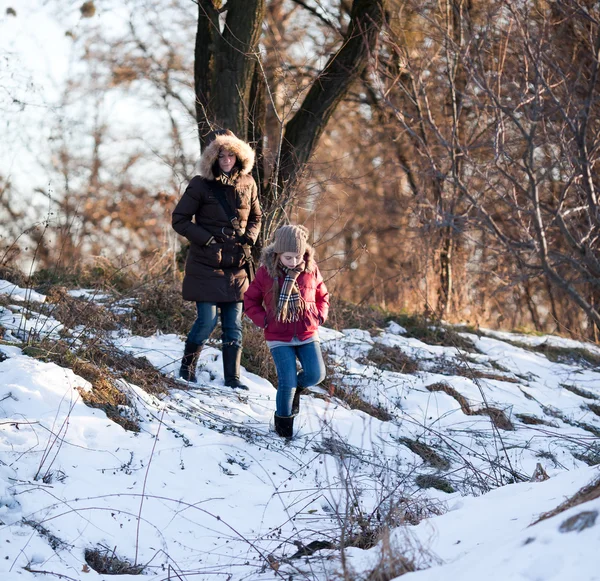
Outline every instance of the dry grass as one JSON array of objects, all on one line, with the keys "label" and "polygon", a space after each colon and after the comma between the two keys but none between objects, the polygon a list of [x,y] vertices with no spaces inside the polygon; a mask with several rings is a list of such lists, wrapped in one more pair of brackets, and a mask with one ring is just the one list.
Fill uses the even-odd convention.
[{"label": "dry grass", "polygon": [[445,458],[436,452],[433,448],[422,442],[421,442],[407,438],[401,438],[399,442],[409,448],[412,452],[420,457],[427,464],[439,470],[448,470],[450,467],[450,462]]},{"label": "dry grass", "polygon": [[469,416],[478,415],[487,415],[495,426],[499,429],[508,430],[515,430],[512,423],[503,411],[497,408],[486,406],[479,409],[472,409],[466,398],[448,384],[440,382],[426,386],[427,389],[432,392],[442,392],[446,393],[455,399],[459,404],[464,414]]},{"label": "dry grass", "polygon": [[242,363],[244,368],[254,374],[264,378],[277,388],[277,378],[276,369],[269,349],[264,338],[264,331],[244,318],[243,331],[243,340]]},{"label": "dry grass", "polygon": [[518,413],[514,415],[519,419],[519,420],[525,424],[530,425],[540,425],[555,426],[550,422],[529,414]]},{"label": "dry grass", "polygon": [[131,314],[123,317],[125,325],[135,334],[143,336],[150,336],[158,330],[164,333],[172,333],[180,335],[187,335],[196,317],[195,303],[188,301],[184,301],[181,295],[181,286],[179,282],[166,282],[162,280],[151,280],[140,285],[127,295],[133,300]]},{"label": "dry grass", "polygon": [[337,382],[333,381],[330,385],[330,394],[342,401],[351,409],[361,411],[381,421],[390,421],[394,418],[385,408],[371,404],[363,400],[361,394],[357,391],[353,389],[347,389]]},{"label": "dry grass", "polygon": [[68,294],[68,289],[63,286],[55,286],[48,290],[46,303],[41,305],[40,312],[47,315],[51,316],[62,323],[65,327],[72,329],[81,325],[88,329],[106,331],[114,330],[118,328],[118,318],[106,308],[89,300],[73,297]]},{"label": "dry grass", "polygon": [[411,358],[400,349],[396,347],[380,344],[373,347],[368,353],[365,358],[359,358],[357,361],[363,365],[374,364],[383,370],[407,374],[411,374],[416,373],[419,369],[418,361]]},{"label": "dry grass", "polygon": [[415,477],[415,482],[421,489],[433,488],[449,494],[455,492],[454,488],[452,486],[449,481],[442,477],[436,475],[426,474],[422,474]]},{"label": "dry grass", "polygon": [[386,530],[380,537],[379,561],[369,574],[365,577],[366,581],[390,581],[407,573],[414,572],[418,570],[417,566],[413,560],[401,554],[399,550],[392,545],[390,538],[390,531]]},{"label": "dry grass", "polygon": [[588,391],[578,387],[574,385],[564,384],[560,386],[574,394],[587,399],[598,400],[600,397]]},{"label": "dry grass", "polygon": [[116,546],[113,550],[106,547],[91,549],[86,549],[84,553],[85,560],[89,567],[98,573],[108,575],[141,575],[145,567],[142,565],[133,565],[125,559],[121,558],[116,555]]},{"label": "dry grass", "polygon": [[122,353],[105,345],[90,344],[74,352],[68,344],[63,341],[45,339],[34,345],[29,345],[24,348],[24,353],[41,360],[53,362],[63,367],[72,369],[74,373],[89,381],[92,386],[91,391],[80,390],[81,399],[89,406],[103,410],[109,418],[129,431],[140,431],[137,422],[123,414],[123,408],[132,408],[128,397],[119,386],[120,380],[137,385],[149,393],[156,395],[165,394],[169,388],[181,388],[179,383],[163,375],[144,358],[137,358],[131,355]]},{"label": "dry grass", "polygon": [[585,408],[589,410],[597,416],[600,417],[600,405],[587,403]]},{"label": "dry grass", "polygon": [[484,379],[512,383],[519,383],[519,379],[507,375],[483,371],[479,369],[475,369],[470,366],[466,360],[451,358],[445,358],[443,357],[436,360],[432,365],[427,367],[427,372],[450,376],[457,376],[466,377],[470,379]]},{"label": "dry grass", "polygon": [[331,300],[327,326],[339,331],[346,329],[358,328],[372,332],[378,331],[385,326],[389,319],[388,314],[378,308],[374,307],[352,304],[334,295]]},{"label": "dry grass", "polygon": [[600,498],[600,477],[581,489],[571,497],[550,511],[544,513],[536,520],[531,524],[533,525],[563,512],[571,508],[598,498]]},{"label": "dry grass", "polygon": [[545,343],[538,345],[531,345],[517,341],[506,340],[506,342],[522,349],[542,354],[550,361],[557,363],[571,364],[589,368],[596,368],[600,367],[600,356],[583,348],[578,348],[558,347]]}]

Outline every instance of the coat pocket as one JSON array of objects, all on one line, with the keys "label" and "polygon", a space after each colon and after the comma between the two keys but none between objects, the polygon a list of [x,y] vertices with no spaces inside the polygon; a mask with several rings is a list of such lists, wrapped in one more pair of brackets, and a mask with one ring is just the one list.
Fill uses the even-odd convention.
[{"label": "coat pocket", "polygon": [[216,243],[207,246],[199,247],[191,255],[192,261],[207,266],[220,269],[223,255],[223,248],[222,244]]}]

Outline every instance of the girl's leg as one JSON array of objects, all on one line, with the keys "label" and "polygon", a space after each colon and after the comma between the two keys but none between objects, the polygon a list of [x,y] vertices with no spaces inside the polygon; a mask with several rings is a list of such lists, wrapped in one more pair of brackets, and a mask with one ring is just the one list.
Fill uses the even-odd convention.
[{"label": "girl's leg", "polygon": [[319,342],[315,341],[296,347],[296,353],[303,369],[298,375],[297,383],[298,387],[306,387],[316,385],[325,379],[326,371]]},{"label": "girl's leg", "polygon": [[282,417],[289,417],[292,412],[292,402],[294,390],[297,386],[296,355],[296,349],[291,346],[280,346],[272,349],[271,353],[277,370],[278,382],[276,400],[276,415]]}]

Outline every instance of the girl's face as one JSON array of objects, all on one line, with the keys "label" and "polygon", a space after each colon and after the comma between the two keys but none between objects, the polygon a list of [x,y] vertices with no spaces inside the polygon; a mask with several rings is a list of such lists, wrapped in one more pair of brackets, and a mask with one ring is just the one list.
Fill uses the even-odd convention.
[{"label": "girl's face", "polygon": [[222,150],[219,154],[218,159],[219,167],[223,172],[228,173],[232,170],[237,160],[236,156],[232,151]]},{"label": "girl's face", "polygon": [[279,255],[279,259],[284,266],[288,268],[296,268],[303,260],[303,255],[292,252],[286,252]]}]

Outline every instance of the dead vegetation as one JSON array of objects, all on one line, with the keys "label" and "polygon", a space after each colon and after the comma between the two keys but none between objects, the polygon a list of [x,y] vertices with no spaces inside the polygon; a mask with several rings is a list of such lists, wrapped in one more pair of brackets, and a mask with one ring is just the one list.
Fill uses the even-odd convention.
[{"label": "dead vegetation", "polygon": [[565,384],[561,384],[562,387],[567,390],[574,394],[584,398],[589,399],[595,400],[600,399],[600,396],[597,395],[587,390],[585,390],[577,386],[573,385]]},{"label": "dead vegetation", "polygon": [[84,553],[85,560],[89,567],[98,573],[108,575],[141,575],[146,567],[142,565],[132,564],[127,560],[116,555],[116,546],[112,550],[105,546],[101,546],[93,549],[86,549]]},{"label": "dead vegetation", "polygon": [[177,382],[163,375],[144,358],[136,357],[119,351],[114,348],[104,344],[91,343],[75,349],[63,340],[56,341],[47,338],[26,346],[23,350],[25,354],[43,361],[55,363],[59,366],[72,369],[74,373],[89,381],[92,386],[90,391],[80,390],[80,394],[84,402],[91,407],[102,409],[110,419],[129,431],[139,431],[139,426],[133,415],[126,412],[134,409],[124,389],[123,381],[136,385],[153,395],[165,394],[169,388],[177,388],[181,387]]},{"label": "dead vegetation", "polygon": [[555,425],[548,421],[529,414],[518,413],[514,416],[525,424],[530,425],[543,425],[555,427]]},{"label": "dead vegetation", "polygon": [[431,474],[422,474],[416,476],[415,483],[421,488],[425,489],[430,488],[434,488],[443,492],[450,493],[448,494],[455,492],[455,490],[448,480],[440,476]]},{"label": "dead vegetation", "polygon": [[556,408],[549,406],[541,405],[542,409],[546,415],[556,418],[560,420],[566,424],[579,428],[592,434],[597,437],[600,437],[600,428],[586,422],[581,421],[577,421],[570,418],[560,410]]},{"label": "dead vegetation", "polygon": [[600,417],[600,405],[587,403],[589,404],[586,404],[585,408],[595,414],[596,416]]},{"label": "dead vegetation", "polygon": [[545,356],[549,361],[569,365],[577,365],[586,368],[594,369],[600,367],[600,355],[584,348],[579,348],[561,347],[544,343],[537,345],[532,345],[518,341],[505,340],[506,342],[522,349],[534,352]]},{"label": "dead vegetation", "polygon": [[503,411],[495,407],[487,406],[477,409],[473,409],[466,398],[448,384],[440,382],[426,386],[427,389],[432,392],[443,392],[451,396],[459,403],[460,407],[464,414],[469,416],[478,415],[487,415],[495,426],[496,428],[504,430],[515,430],[512,423]]},{"label": "dead vegetation", "polygon": [[426,371],[433,373],[450,376],[459,376],[471,379],[482,379],[512,383],[519,383],[519,379],[506,374],[495,373],[478,369],[470,365],[466,358],[460,356],[456,358],[449,358],[443,357],[435,360],[432,364],[427,367]]},{"label": "dead vegetation", "polygon": [[418,361],[408,356],[399,348],[381,344],[377,344],[369,351],[365,357],[358,358],[356,362],[366,365],[374,364],[382,370],[406,374],[415,374],[419,369]]},{"label": "dead vegetation", "polygon": [[352,304],[334,295],[331,298],[329,318],[328,317],[327,325],[338,331],[345,329],[359,328],[374,333],[379,332],[388,322],[388,314],[379,308],[369,306]]},{"label": "dead vegetation", "polygon": [[70,296],[67,288],[63,286],[54,286],[49,289],[46,298],[46,302],[38,307],[41,313],[52,317],[60,322],[69,329],[80,327],[92,329],[96,332],[116,330],[119,326],[117,317],[108,309],[92,300],[78,298]]},{"label": "dead vegetation", "polygon": [[243,326],[243,341],[242,364],[246,370],[266,379],[276,388],[277,386],[277,375],[275,366],[269,349],[265,341],[263,330],[257,327],[246,319],[244,319]]},{"label": "dead vegetation", "polygon": [[419,441],[406,438],[400,438],[399,442],[409,448],[412,452],[420,457],[428,465],[436,469],[444,471],[450,469],[450,462],[445,458],[436,452],[431,446]]},{"label": "dead vegetation", "polygon": [[566,500],[550,511],[542,514],[531,524],[533,525],[552,517],[578,505],[600,498],[600,477],[581,489],[571,497]]}]

